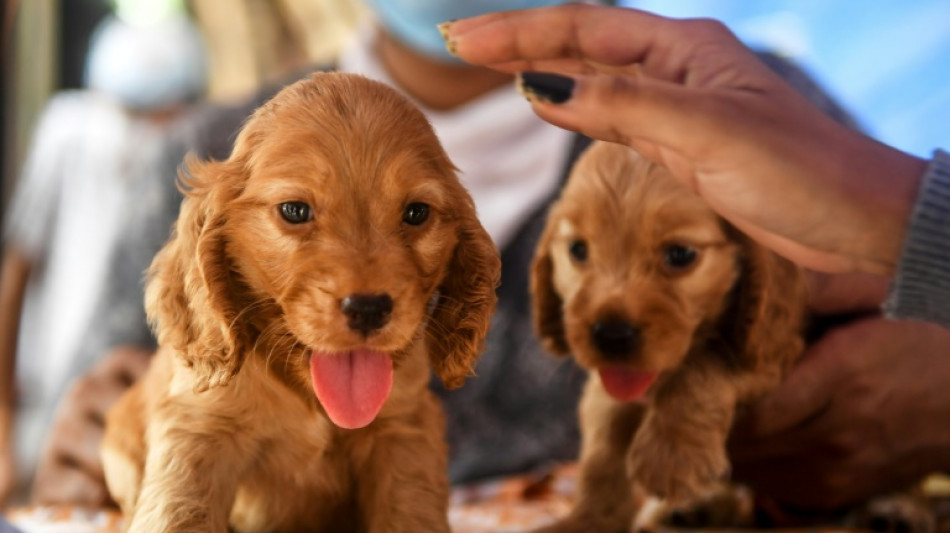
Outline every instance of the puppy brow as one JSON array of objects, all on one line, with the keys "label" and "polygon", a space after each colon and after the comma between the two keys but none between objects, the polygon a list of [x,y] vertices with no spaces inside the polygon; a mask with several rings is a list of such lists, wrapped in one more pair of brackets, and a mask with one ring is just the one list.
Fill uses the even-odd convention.
[{"label": "puppy brow", "polygon": [[421,201],[428,203],[434,207],[438,207],[447,203],[448,192],[439,183],[428,181],[411,188],[406,195],[405,202]]},{"label": "puppy brow", "polygon": [[708,224],[703,221],[692,221],[684,224],[682,223],[678,224],[662,225],[657,228],[662,241],[676,241],[688,243],[695,246],[714,245],[726,243],[726,237],[717,224]]},{"label": "puppy brow", "polygon": [[246,188],[241,197],[242,200],[249,202],[267,204],[274,204],[291,201],[302,201],[312,205],[315,200],[312,188],[306,187],[290,182],[267,182]]}]

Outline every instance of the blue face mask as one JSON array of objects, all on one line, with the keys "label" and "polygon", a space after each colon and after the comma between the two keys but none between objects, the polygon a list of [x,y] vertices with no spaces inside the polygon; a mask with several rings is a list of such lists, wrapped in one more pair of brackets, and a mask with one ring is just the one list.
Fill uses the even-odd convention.
[{"label": "blue face mask", "polygon": [[449,62],[461,61],[447,52],[444,41],[437,29],[437,25],[443,22],[480,15],[491,12],[524,9],[562,4],[569,0],[369,0],[368,4],[375,13],[379,22],[392,36],[421,53],[433,59]]}]

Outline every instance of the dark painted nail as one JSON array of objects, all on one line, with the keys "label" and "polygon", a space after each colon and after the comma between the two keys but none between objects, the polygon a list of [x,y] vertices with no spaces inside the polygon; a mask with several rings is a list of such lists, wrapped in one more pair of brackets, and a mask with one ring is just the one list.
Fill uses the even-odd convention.
[{"label": "dark painted nail", "polygon": [[571,98],[575,83],[575,79],[555,74],[539,72],[523,72],[519,74],[518,89],[530,100],[535,99],[556,104],[564,103]]}]

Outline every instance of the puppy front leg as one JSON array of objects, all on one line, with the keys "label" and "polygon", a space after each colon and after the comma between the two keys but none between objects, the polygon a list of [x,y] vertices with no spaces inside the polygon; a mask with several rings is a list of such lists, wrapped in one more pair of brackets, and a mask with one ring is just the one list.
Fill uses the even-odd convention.
[{"label": "puppy front leg", "polygon": [[434,397],[428,395],[422,408],[406,419],[387,421],[372,429],[372,438],[355,437],[352,448],[358,471],[358,500],[369,533],[414,533],[422,531],[437,533],[449,533],[448,506],[447,450],[444,440],[444,417]]},{"label": "puppy front leg", "polygon": [[227,433],[197,433],[190,429],[209,426],[193,420],[176,420],[174,427],[167,421],[158,422],[165,427],[150,427],[149,442],[141,491],[128,527],[128,532],[139,533],[176,532],[204,532],[225,533],[228,529],[228,521],[235,497],[240,468],[239,457],[249,457],[252,452],[239,450],[235,435]]},{"label": "puppy front leg", "polygon": [[728,472],[729,466],[725,448],[728,432],[734,417],[737,393],[735,377],[727,374],[723,369],[709,365],[704,368],[696,365],[673,377],[656,391],[653,403],[635,437],[627,459],[627,468],[633,480],[642,484],[648,492],[666,499],[674,505],[703,496]]},{"label": "puppy front leg", "polygon": [[631,483],[624,469],[626,455],[643,414],[643,405],[636,403],[621,403],[611,399],[604,390],[597,377],[593,374],[588,382],[579,407],[580,421],[583,440],[581,451],[577,501],[569,515],[551,525],[538,529],[533,533],[585,533],[593,531],[608,533],[626,533],[632,520],[643,490]]}]

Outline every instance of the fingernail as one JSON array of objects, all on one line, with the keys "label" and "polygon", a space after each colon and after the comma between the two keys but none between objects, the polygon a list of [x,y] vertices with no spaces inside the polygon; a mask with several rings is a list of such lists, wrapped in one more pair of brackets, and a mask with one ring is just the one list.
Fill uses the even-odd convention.
[{"label": "fingernail", "polygon": [[518,75],[517,84],[518,90],[530,101],[539,101],[560,104],[570,99],[575,85],[575,79],[555,74],[539,72],[523,72]]},{"label": "fingernail", "polygon": [[442,37],[445,42],[445,46],[447,51],[453,56],[457,57],[456,44],[454,40],[450,39],[449,35],[449,31],[451,24],[456,21],[454,19],[449,21],[441,23],[437,25],[438,30]]},{"label": "fingernail", "polygon": [[443,39],[447,41],[449,40],[449,29],[452,23],[455,22],[455,19],[449,21],[438,24],[437,27]]}]

